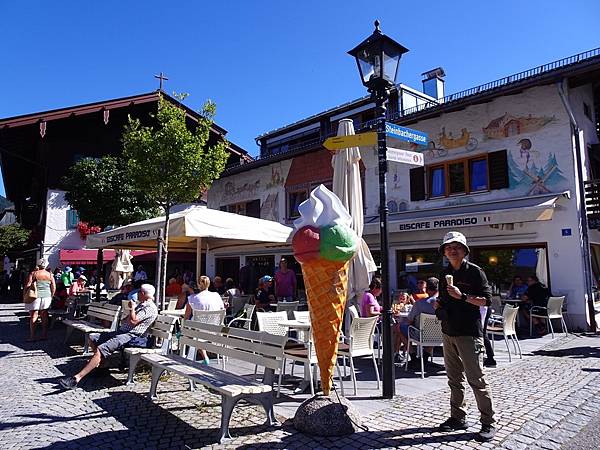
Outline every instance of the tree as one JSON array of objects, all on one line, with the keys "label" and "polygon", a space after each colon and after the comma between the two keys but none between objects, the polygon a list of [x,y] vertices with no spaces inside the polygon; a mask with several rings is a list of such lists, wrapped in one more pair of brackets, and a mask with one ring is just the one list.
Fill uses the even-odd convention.
[{"label": "tree", "polygon": [[[208,144],[216,108],[214,103],[207,101],[202,109],[200,119],[191,126],[187,118],[187,109],[160,96],[158,104],[158,113],[152,116],[157,123],[156,127],[142,126],[139,120],[130,117],[123,136],[124,156],[128,162],[129,176],[138,189],[142,190],[164,211],[165,219],[163,234],[163,255],[161,263],[161,274],[158,283],[160,299],[166,282],[166,265],[168,250],[170,208],[176,204],[196,201],[217,177],[218,178],[225,167],[228,155],[225,140],[212,145]],[[181,102],[187,95],[183,94],[175,97]]]},{"label": "tree", "polygon": [[[70,167],[62,182],[66,190],[65,198],[72,207],[77,210],[80,220],[86,223],[88,229],[95,227],[103,229],[109,226],[119,226],[145,219],[155,216],[158,212],[156,206],[143,191],[137,190],[128,176],[127,163],[120,158],[112,156],[104,156],[100,158],[83,158]],[[102,249],[98,249],[97,267],[99,275],[103,264]],[[97,295],[101,287],[97,282]]]},{"label": "tree", "polygon": [[0,255],[5,255],[9,251],[22,249],[28,241],[31,233],[31,231],[24,228],[19,224],[13,224],[0,227]]}]

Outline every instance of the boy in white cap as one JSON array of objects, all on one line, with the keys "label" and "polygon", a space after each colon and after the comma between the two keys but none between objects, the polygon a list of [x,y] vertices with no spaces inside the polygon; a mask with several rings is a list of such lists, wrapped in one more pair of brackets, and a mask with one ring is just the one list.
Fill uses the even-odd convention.
[{"label": "boy in white cap", "polygon": [[451,231],[445,235],[439,250],[448,260],[449,265],[441,272],[439,290],[439,300],[435,303],[436,315],[442,322],[444,359],[450,390],[451,417],[439,426],[440,431],[453,431],[467,428],[464,380],[465,376],[474,393],[480,415],[481,429],[476,438],[481,441],[492,440],[496,431],[494,426],[495,420],[490,388],[484,377],[482,362],[483,343],[480,307],[491,305],[491,289],[483,269],[465,259],[470,250],[465,237],[461,232]]}]

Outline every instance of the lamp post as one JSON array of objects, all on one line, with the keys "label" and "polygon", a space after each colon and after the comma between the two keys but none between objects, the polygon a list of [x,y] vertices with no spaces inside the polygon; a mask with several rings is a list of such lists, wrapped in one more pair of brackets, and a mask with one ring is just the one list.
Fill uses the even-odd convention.
[{"label": "lamp post", "polygon": [[386,131],[386,103],[389,97],[389,90],[395,86],[395,81],[401,55],[407,52],[406,48],[382,33],[379,27],[380,23],[376,19],[374,33],[348,53],[356,59],[362,83],[367,89],[376,105],[379,179],[379,202],[382,288],[384,314],[383,315],[383,397],[387,399],[393,398],[395,391],[395,380],[392,347],[392,315],[389,283],[390,277],[387,221],[388,211],[386,197],[387,160]]}]

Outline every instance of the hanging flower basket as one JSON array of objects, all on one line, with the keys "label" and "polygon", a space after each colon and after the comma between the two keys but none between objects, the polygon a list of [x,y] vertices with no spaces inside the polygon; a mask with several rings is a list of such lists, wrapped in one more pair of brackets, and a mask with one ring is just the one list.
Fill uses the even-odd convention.
[{"label": "hanging flower basket", "polygon": [[97,226],[89,226],[88,223],[84,222],[79,222],[77,226],[77,229],[79,233],[82,240],[85,240],[88,235],[97,233],[101,231],[101,228]]}]

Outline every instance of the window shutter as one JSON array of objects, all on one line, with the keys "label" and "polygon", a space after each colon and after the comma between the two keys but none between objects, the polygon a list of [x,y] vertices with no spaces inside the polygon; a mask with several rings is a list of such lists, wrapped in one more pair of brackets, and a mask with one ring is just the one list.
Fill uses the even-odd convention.
[{"label": "window shutter", "polygon": [[79,224],[79,219],[78,214],[76,210],[67,210],[67,229],[72,229],[77,228],[78,222]]},{"label": "window shutter", "polygon": [[504,189],[509,187],[508,167],[507,158],[507,150],[500,150],[502,151],[491,152],[488,154],[489,176],[490,190]]},{"label": "window shutter", "polygon": [[425,176],[424,167],[418,167],[410,170],[410,197],[411,201],[419,201],[425,199]]}]

